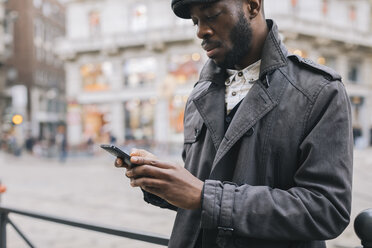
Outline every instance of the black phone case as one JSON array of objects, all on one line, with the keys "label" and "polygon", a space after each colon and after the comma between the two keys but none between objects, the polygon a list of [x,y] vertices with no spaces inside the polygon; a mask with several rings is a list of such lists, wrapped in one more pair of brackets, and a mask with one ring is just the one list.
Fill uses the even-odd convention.
[{"label": "black phone case", "polygon": [[113,145],[100,145],[100,147],[108,152],[114,156],[119,158],[123,159],[124,163],[131,166],[136,166],[136,165],[131,163],[130,160],[130,155],[129,155],[117,147]]}]

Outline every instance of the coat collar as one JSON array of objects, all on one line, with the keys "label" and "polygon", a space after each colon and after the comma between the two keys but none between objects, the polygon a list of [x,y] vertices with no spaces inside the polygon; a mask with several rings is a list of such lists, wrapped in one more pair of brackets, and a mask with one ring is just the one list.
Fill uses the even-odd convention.
[{"label": "coat collar", "polygon": [[287,65],[286,56],[288,55],[288,51],[282,43],[280,38],[278,28],[276,24],[273,20],[267,19],[267,25],[270,31],[269,31],[268,35],[264,44],[261,58],[260,77],[262,79],[269,73],[279,68]]}]

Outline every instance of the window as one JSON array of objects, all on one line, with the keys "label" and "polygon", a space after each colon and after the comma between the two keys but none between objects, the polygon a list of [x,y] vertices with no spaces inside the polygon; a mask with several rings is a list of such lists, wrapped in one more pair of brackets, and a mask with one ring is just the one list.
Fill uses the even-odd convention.
[{"label": "window", "polygon": [[156,60],[154,57],[146,57],[144,58],[137,58],[129,59],[125,62],[123,67],[124,81],[124,86],[135,87],[149,85],[155,83],[157,67]]},{"label": "window", "polygon": [[154,135],[154,118],[156,99],[144,100],[134,99],[125,103],[125,140],[152,140]]},{"label": "window", "polygon": [[362,141],[359,140],[363,134],[362,131],[360,123],[361,125],[361,109],[364,104],[364,97],[356,95],[353,96],[350,96],[350,99],[352,111],[353,134],[354,138],[354,143],[357,144]]},{"label": "window", "polygon": [[35,40],[41,40],[39,41],[43,40],[44,36],[44,24],[39,18],[35,18],[34,21],[34,36]]},{"label": "window", "polygon": [[355,84],[360,82],[361,78],[361,73],[360,68],[361,64],[360,63],[356,61],[353,61],[349,63],[348,70],[348,81],[351,83]]},{"label": "window", "polygon": [[299,6],[298,5],[298,0],[291,0],[292,13],[293,12],[295,14],[297,14]]},{"label": "window", "polygon": [[97,11],[91,11],[89,14],[89,26],[90,34],[94,36],[100,34],[100,13]]},{"label": "window", "polygon": [[331,56],[320,56],[317,60],[317,61],[319,64],[327,66],[335,70],[337,70],[337,61],[335,57]]},{"label": "window", "polygon": [[46,2],[44,3],[43,3],[42,7],[42,11],[43,15],[49,17],[47,16],[51,16],[52,12],[52,4],[47,2]]},{"label": "window", "polygon": [[36,8],[40,8],[42,6],[43,0],[33,0],[34,7]]},{"label": "window", "polygon": [[108,62],[94,64],[92,63],[83,65],[80,69],[80,73],[82,78],[83,88],[86,91],[100,91],[109,89],[109,83],[111,80],[113,73],[112,67],[112,63]]},{"label": "window", "polygon": [[197,80],[199,76],[199,69],[200,69],[202,65],[201,56],[199,53],[195,53],[191,54],[188,54],[174,55],[170,57],[168,67],[168,72],[172,79],[176,81],[176,82],[180,84],[184,84],[190,82],[195,83]]},{"label": "window", "polygon": [[97,142],[106,143],[107,141],[105,139],[107,134],[110,130],[110,119],[111,111],[109,105],[102,104],[98,105],[93,104],[91,105],[84,105],[82,109],[83,134],[85,139],[87,140],[91,139]]},{"label": "window", "polygon": [[323,16],[327,16],[328,15],[329,7],[329,0],[323,0],[322,3],[322,12]]},{"label": "window", "polygon": [[351,22],[355,22],[357,18],[357,13],[355,5],[351,5],[349,9],[349,19]]},{"label": "window", "polygon": [[184,111],[187,99],[188,96],[177,95],[173,97],[172,101],[169,102],[170,123],[170,131],[172,135],[177,134],[183,134],[184,126],[183,127]]},{"label": "window", "polygon": [[138,31],[143,30],[147,28],[148,21],[147,10],[147,6],[143,4],[138,4],[134,6],[131,15],[131,22],[132,20],[131,27],[132,31]]},{"label": "window", "polygon": [[34,47],[37,61],[42,62],[44,62],[46,58],[46,52],[43,47],[40,47],[36,46]]}]

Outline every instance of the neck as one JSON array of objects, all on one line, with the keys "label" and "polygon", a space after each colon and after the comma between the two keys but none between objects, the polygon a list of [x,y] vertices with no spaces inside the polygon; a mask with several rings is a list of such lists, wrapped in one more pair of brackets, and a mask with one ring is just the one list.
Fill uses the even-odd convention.
[{"label": "neck", "polygon": [[235,65],[235,69],[240,70],[245,68],[261,59],[262,52],[264,44],[268,34],[269,30],[266,23],[266,21],[263,17],[262,21],[260,18],[258,21],[254,22],[251,23],[253,32],[253,37],[250,51],[241,61],[238,65]]}]

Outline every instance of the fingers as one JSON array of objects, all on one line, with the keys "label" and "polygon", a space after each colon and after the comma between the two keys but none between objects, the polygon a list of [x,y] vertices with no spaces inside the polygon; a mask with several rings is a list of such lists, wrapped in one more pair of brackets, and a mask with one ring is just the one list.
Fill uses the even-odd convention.
[{"label": "fingers", "polygon": [[116,157],[115,164],[114,162],[115,167],[119,167],[119,168],[124,166],[124,164],[122,160],[123,159],[117,158]]},{"label": "fingers", "polygon": [[131,153],[130,152],[130,156],[146,157],[154,159],[156,159],[156,156],[153,154],[145,150],[141,149],[133,149]]},{"label": "fingers", "polygon": [[173,168],[176,166],[173,164],[165,161],[161,161],[156,159],[144,157],[132,156],[131,158],[131,162],[138,165],[150,165],[154,167],[162,168],[163,169],[168,169]]},{"label": "fingers", "polygon": [[115,167],[120,168],[129,168],[129,166],[125,163],[124,162],[121,158],[116,158],[115,163],[114,162]]},{"label": "fingers", "polygon": [[165,176],[167,173],[167,171],[159,168],[148,165],[143,165],[141,166],[140,166],[132,168],[128,168],[126,172],[126,176],[129,178],[152,177],[150,178],[165,178]]},{"label": "fingers", "polygon": [[149,178],[141,177],[142,178],[132,179],[131,180],[130,185],[133,187],[140,187],[146,190],[161,188],[162,188],[164,184],[165,184],[163,180],[161,180],[153,178]]}]

